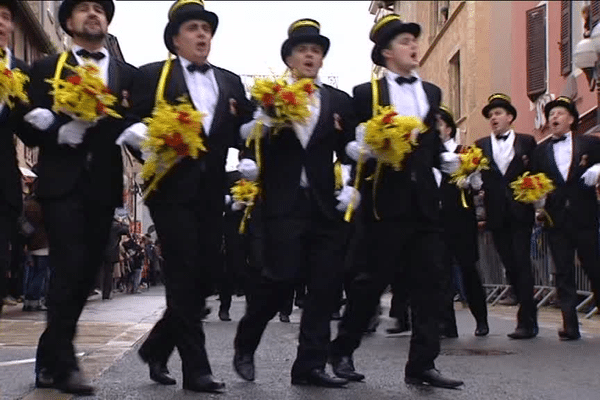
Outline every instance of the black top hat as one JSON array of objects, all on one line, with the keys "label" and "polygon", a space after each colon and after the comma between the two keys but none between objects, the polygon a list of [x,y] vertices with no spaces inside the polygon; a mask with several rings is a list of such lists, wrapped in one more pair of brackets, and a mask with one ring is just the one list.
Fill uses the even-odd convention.
[{"label": "black top hat", "polygon": [[579,114],[575,105],[571,98],[565,96],[561,96],[550,102],[545,105],[544,110],[546,120],[548,120],[550,112],[553,108],[560,106],[566,108],[569,113],[573,116],[574,120],[573,124],[571,126],[571,130],[576,130],[579,118]]},{"label": "black top hat", "polygon": [[454,138],[456,134],[457,128],[452,112],[444,105],[440,105],[439,108],[439,115],[442,120],[452,129],[452,132],[450,136],[452,138]]},{"label": "black top hat", "polygon": [[[68,35],[73,36],[69,30],[66,25],[67,19],[71,16],[73,9],[77,3],[84,1],[82,0],[63,0],[59,8],[59,22],[62,28]],[[112,20],[114,15],[115,9],[114,4],[112,0],[94,0],[98,3],[103,7],[109,24]]]},{"label": "black top hat", "polygon": [[375,43],[371,56],[372,60],[376,65],[385,66],[385,60],[381,54],[381,51],[386,48],[391,40],[399,34],[404,33],[412,33],[417,39],[421,32],[421,28],[419,24],[415,23],[406,23],[401,20],[399,15],[395,14],[389,14],[378,21],[371,30],[369,39]]},{"label": "black top hat", "polygon": [[179,29],[184,22],[195,19],[206,21],[211,26],[213,36],[218,26],[218,17],[215,13],[208,11],[204,8],[204,0],[177,0],[171,7],[169,11],[169,21],[164,32],[164,39],[166,47],[171,53],[176,54],[176,49],[173,42],[173,37],[178,34]]},{"label": "black top hat", "polygon": [[292,49],[298,44],[303,43],[314,43],[322,47],[324,57],[327,53],[330,45],[330,42],[328,38],[320,34],[320,24],[316,21],[312,19],[300,19],[291,24],[288,30],[288,37],[281,47],[281,56],[284,63],[287,57],[292,53]]},{"label": "black top hat", "polygon": [[17,0],[0,0],[0,6],[4,6],[8,8],[11,12],[13,20],[15,18],[15,14],[17,9]]},{"label": "black top hat", "polygon": [[482,109],[482,113],[485,118],[489,118],[489,112],[494,108],[500,107],[505,109],[507,112],[513,116],[513,122],[517,117],[517,111],[511,103],[511,98],[504,94],[500,93],[496,93],[491,95],[488,99],[488,104]]}]

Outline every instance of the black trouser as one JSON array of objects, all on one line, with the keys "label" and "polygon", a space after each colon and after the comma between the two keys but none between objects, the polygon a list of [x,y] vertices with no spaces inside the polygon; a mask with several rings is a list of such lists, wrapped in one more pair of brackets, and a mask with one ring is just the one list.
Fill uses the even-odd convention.
[{"label": "black trouser", "polygon": [[265,268],[261,281],[238,326],[234,344],[237,352],[254,354],[267,324],[281,308],[283,303],[289,296],[297,282],[306,282],[307,288],[300,325],[299,343],[296,360],[292,369],[292,376],[302,376],[315,368],[324,368],[326,364],[330,337],[330,318],[338,300],[336,291],[330,288],[336,287],[342,279],[343,250],[345,242],[344,229],[341,220],[329,220],[319,212],[315,202],[307,194],[300,194],[292,216],[284,218],[272,218],[264,220],[265,236]]},{"label": "black trouser", "polygon": [[155,224],[157,235],[161,244],[162,255],[165,261],[163,271],[166,289],[167,308],[161,320],[156,323],[142,346],[144,352],[151,361],[165,364],[176,346],[182,360],[184,380],[198,376],[212,374],[205,346],[205,334],[203,330],[203,321],[206,297],[212,292],[211,271],[214,262],[219,259],[219,252],[221,240],[221,226],[222,216],[217,212],[210,213],[205,210],[203,202],[179,204],[149,204],[151,216]]},{"label": "black trouser", "polygon": [[557,292],[563,317],[564,329],[579,331],[576,307],[578,303],[574,259],[576,250],[582,268],[590,279],[596,305],[600,305],[600,263],[598,239],[598,228],[579,229],[569,226],[561,229],[548,229],[548,235],[550,247],[555,266],[556,276],[555,274]]},{"label": "black trouser", "polygon": [[51,276],[47,300],[47,326],[39,341],[36,358],[36,371],[45,368],[58,381],[62,380],[71,372],[78,369],[73,342],[76,331],[76,326],[90,291],[96,279],[107,243],[114,210],[113,206],[98,204],[84,197],[80,190],[59,199],[44,199],[41,204],[49,242],[50,261],[55,273]]},{"label": "black trouser", "polygon": [[11,259],[11,254],[9,248],[11,236],[14,230],[13,228],[17,212],[5,201],[0,198],[0,314],[3,306],[3,301],[7,294],[8,279],[7,275]]},{"label": "black trouser", "polygon": [[441,270],[441,260],[443,245],[440,232],[432,231],[416,231],[411,224],[393,219],[384,221],[372,222],[366,226],[364,246],[368,249],[368,261],[371,268],[371,273],[359,273],[352,283],[345,313],[339,325],[337,338],[330,344],[330,351],[333,356],[351,355],[359,347],[362,335],[377,307],[381,295],[398,270],[404,270],[409,283],[409,296],[412,314],[413,327],[408,361],[406,367],[406,374],[415,374],[434,367],[434,361],[439,353],[439,298],[440,286],[438,281]]},{"label": "black trouser", "polygon": [[234,292],[238,292],[242,287],[241,277],[246,265],[246,256],[245,237],[239,233],[239,227],[244,214],[244,211],[235,212],[229,211],[224,214],[224,223],[223,227],[224,235],[224,258],[223,267],[219,279],[219,289],[220,311],[229,311]]},{"label": "black trouser", "polygon": [[517,315],[517,328],[530,329],[537,327],[537,309],[533,298],[534,282],[530,254],[532,228],[529,226],[514,225],[492,230],[493,239],[501,260],[506,270],[506,273],[520,306]]}]

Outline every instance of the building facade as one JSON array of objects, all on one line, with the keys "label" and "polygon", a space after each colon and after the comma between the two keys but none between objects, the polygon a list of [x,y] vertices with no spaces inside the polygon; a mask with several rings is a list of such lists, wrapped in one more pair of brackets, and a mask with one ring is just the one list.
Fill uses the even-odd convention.
[{"label": "building facade", "polygon": [[423,29],[420,38],[421,65],[419,72],[422,78],[440,86],[443,92],[443,101],[453,112],[460,130],[458,141],[467,144],[490,133],[489,125],[481,113],[490,94],[500,92],[508,94],[519,113],[513,127],[516,131],[533,134],[539,141],[546,136],[543,106],[556,96],[567,95],[575,99],[582,118],[580,132],[587,131],[594,126],[598,101],[596,93],[589,90],[590,84],[584,73],[573,65],[572,53],[583,34],[582,9],[596,1],[400,1],[392,2],[372,1],[368,12],[375,15],[394,11],[401,15],[402,19],[419,23]]}]

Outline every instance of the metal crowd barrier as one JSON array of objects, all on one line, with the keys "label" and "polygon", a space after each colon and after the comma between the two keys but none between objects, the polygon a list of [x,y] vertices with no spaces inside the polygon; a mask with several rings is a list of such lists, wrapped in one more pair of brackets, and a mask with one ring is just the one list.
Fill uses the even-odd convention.
[{"label": "metal crowd barrier", "polygon": [[[491,232],[484,231],[479,233],[478,243],[479,249],[479,269],[483,285],[487,290],[487,301],[493,305],[497,304],[508,293],[510,286],[506,276],[504,267],[495,248]],[[554,265],[551,255],[546,235],[541,228],[535,227],[532,232],[531,241],[531,258],[534,276],[535,293],[534,298],[538,301],[537,306],[539,308],[547,304],[556,297],[556,292],[554,278]],[[576,307],[578,311],[584,310],[593,300],[590,282],[582,269],[576,255],[575,259],[577,292],[586,298]],[[585,318],[590,318],[599,310],[595,307],[586,314]]]}]

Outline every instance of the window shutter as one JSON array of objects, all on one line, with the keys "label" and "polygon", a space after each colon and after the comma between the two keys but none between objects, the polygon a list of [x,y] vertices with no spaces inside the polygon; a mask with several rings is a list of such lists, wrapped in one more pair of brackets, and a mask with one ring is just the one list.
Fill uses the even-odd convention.
[{"label": "window shutter", "polygon": [[562,0],[561,4],[561,74],[565,76],[569,75],[572,70],[572,58],[571,35],[572,31],[571,22],[571,12],[572,8],[570,0]]},{"label": "window shutter", "polygon": [[592,0],[590,3],[590,31],[600,20],[600,0]]},{"label": "window shutter", "polygon": [[532,102],[546,91],[546,5],[542,5],[535,8],[528,10],[526,14],[527,28],[527,94]]}]

